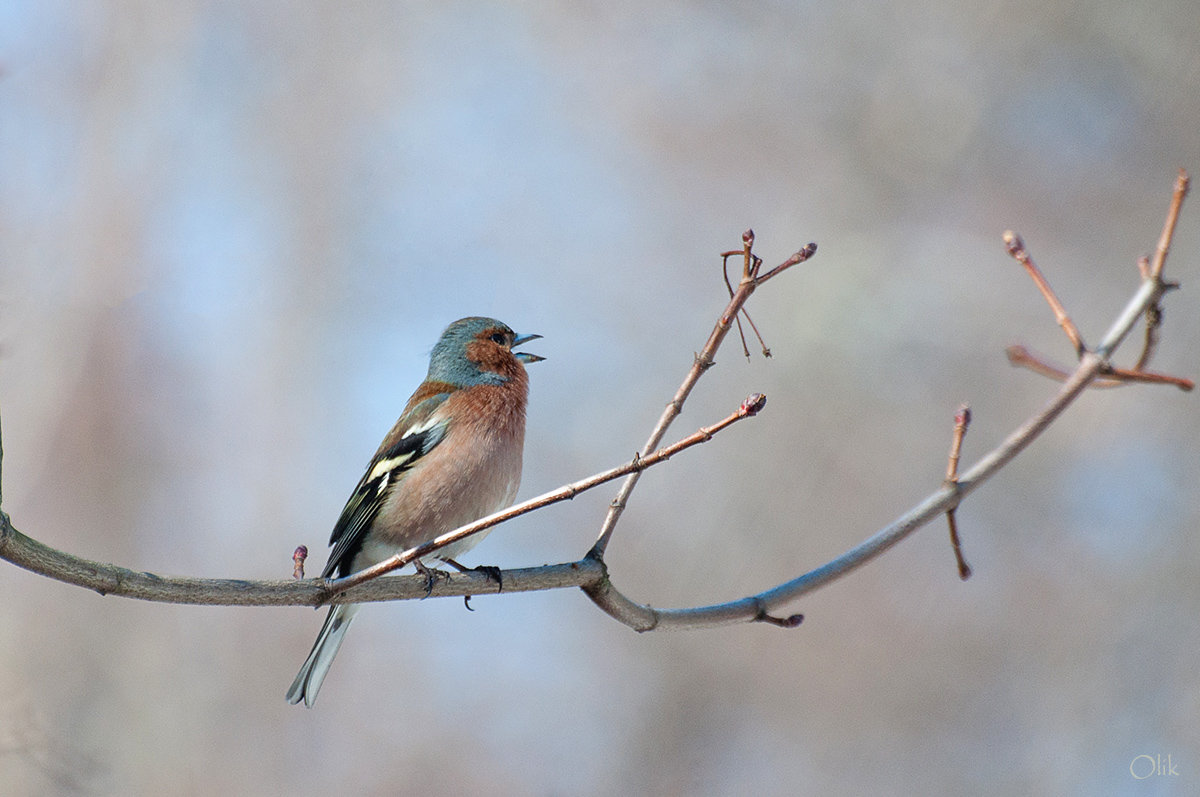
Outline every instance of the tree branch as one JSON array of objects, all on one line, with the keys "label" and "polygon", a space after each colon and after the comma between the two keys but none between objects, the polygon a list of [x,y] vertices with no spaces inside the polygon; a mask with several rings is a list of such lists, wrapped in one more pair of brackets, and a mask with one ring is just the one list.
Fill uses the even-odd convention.
[{"label": "tree branch", "polygon": [[[971,413],[968,404],[962,404],[956,414],[954,431],[950,453],[948,459],[947,473],[944,482],[946,486],[956,485],[958,481],[958,468],[962,444],[971,419]],[[956,506],[946,512],[951,543],[961,580],[967,580],[972,572],[964,557],[956,520]]]},{"label": "tree branch", "polygon": [[[580,587],[607,614],[637,630],[701,627],[753,620],[783,627],[798,626],[802,615],[774,616],[771,612],[870,561],[940,514],[953,511],[963,499],[1030,445],[1086,388],[1099,380],[1121,379],[1123,373],[1109,363],[1115,350],[1142,316],[1158,306],[1165,291],[1175,286],[1162,280],[1163,267],[1188,182],[1182,171],[1152,265],[1147,263],[1140,286],[1094,351],[1085,349],[1078,333],[1071,340],[1081,345],[1079,362],[1073,372],[1060,374],[1065,380],[1055,396],[1038,412],[964,473],[959,474],[896,520],[844,554],[796,578],[739,600],[695,608],[659,609],[634,602],[613,586],[603,562],[604,552],[641,471],[759,411],[766,397],[752,395],[729,417],[661,450],[655,450],[701,375],[713,365],[716,352],[752,292],[765,281],[810,257],[816,249],[813,243],[765,274],[760,274],[762,261],[752,253],[753,232],[743,235],[743,249],[723,256],[744,255],[743,277],[684,380],[654,428],[642,454],[629,463],[559,489],[462,528],[394,558],[391,568],[514,516],[562,500],[607,481],[628,475],[609,510],[595,545],[581,561],[502,572],[505,592]],[[0,558],[51,578],[109,594],[154,601],[215,605],[309,605],[419,598],[427,594],[426,579],[420,575],[377,578],[368,570],[337,581],[284,579],[267,581],[166,577],[83,559],[58,551],[20,533],[0,509]],[[465,573],[436,581],[433,595],[469,595],[496,591],[497,583],[482,573]],[[1188,380],[1168,377],[1180,386]]]},{"label": "tree branch", "polygon": [[546,493],[453,530],[419,546],[403,551],[380,563],[329,583],[329,593],[334,594],[383,575],[416,560],[432,555],[439,549],[515,517],[564,500],[570,500],[580,493],[630,473],[637,474],[694,445],[710,440],[715,434],[742,419],[755,416],[766,406],[766,395],[753,394],[744,400],[738,410],[718,423],[700,430],[672,445],[643,456],[636,455],[631,462]]},{"label": "tree branch", "polygon": [[[810,243],[764,275],[758,275],[763,261],[752,253],[754,238],[753,230],[747,230],[743,235],[743,276],[700,353],[695,355],[693,364],[671,401],[667,405],[641,451],[642,456],[655,449],[671,424],[682,411],[683,406],[701,375],[715,364],[715,354],[742,308],[757,287],[790,267],[806,261],[815,254],[818,245]],[[634,472],[624,481],[603,522],[598,538],[588,554],[589,558],[602,559],[617,524],[640,477],[640,472]],[[739,252],[723,253],[724,259]]]},{"label": "tree branch", "polygon": [[984,483],[1033,442],[1088,386],[1107,366],[1113,352],[1147,308],[1158,301],[1166,287],[1162,280],[1152,276],[1145,280],[1110,328],[1095,352],[1085,351],[1078,366],[1058,392],[1044,407],[952,483],[946,484],[870,538],[834,559],[796,578],[759,593],[729,602],[686,609],[660,609],[636,603],[617,590],[608,578],[582,587],[596,605],[615,619],[639,631],[696,628],[756,621],[780,624],[768,613],[855,570],[883,553],[938,516],[956,508],[966,496]]},{"label": "tree branch", "polygon": [[[1172,198],[1153,260],[1143,256],[1137,263],[1143,282],[1152,281],[1159,286],[1158,296],[1141,312],[1147,319],[1143,347],[1132,370],[1106,364],[1101,378],[1094,383],[1094,387],[1115,387],[1135,382],[1173,385],[1185,391],[1191,391],[1194,386],[1192,380],[1144,370],[1153,355],[1162,321],[1161,296],[1168,290],[1177,288],[1179,284],[1162,281],[1162,273],[1182,205],[1190,186],[1190,177],[1181,168],[1175,183]],[[1059,324],[1075,348],[1077,356],[1081,356],[1086,347],[1075,325],[1026,250],[1024,242],[1013,231],[1005,231],[1004,238],[1007,252],[1026,269],[1054,313]],[[1061,381],[1069,377],[1066,371],[1048,363],[1022,346],[1010,346],[1007,350],[1009,363]]]},{"label": "tree branch", "polygon": [[[326,603],[357,602],[475,594],[498,591],[498,583],[484,575],[469,573],[439,580],[431,593],[424,575],[379,579],[381,586],[370,588],[377,577],[453,542],[520,515],[560,501],[572,499],[580,493],[632,472],[640,472],[708,439],[739,421],[757,415],[767,404],[764,394],[751,394],[730,416],[658,451],[529,500],[455,530],[379,564],[341,579],[267,580],[212,579],[162,576],[84,559],[51,548],[16,531],[7,515],[0,511],[0,558],[50,578],[90,589],[102,594],[173,603],[216,605],[321,605]],[[583,561],[539,568],[501,572],[504,589],[511,592],[578,586],[599,579],[604,572],[601,562]]]}]

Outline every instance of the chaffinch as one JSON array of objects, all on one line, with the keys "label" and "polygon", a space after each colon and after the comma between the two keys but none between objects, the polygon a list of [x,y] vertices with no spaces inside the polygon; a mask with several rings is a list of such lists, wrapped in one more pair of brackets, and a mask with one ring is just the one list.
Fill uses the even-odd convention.
[{"label": "chaffinch", "polygon": [[[400,418],[385,437],[334,526],[329,545],[333,547],[322,575],[343,577],[510,505],[516,496],[521,474],[528,380],[524,365],[545,358],[511,349],[540,335],[518,335],[506,325],[492,318],[467,317],[448,326],[433,349],[427,378],[410,397]],[[287,693],[288,703],[312,706],[359,605],[344,604],[331,607],[317,640]],[[487,532],[480,532],[437,551],[436,557],[449,562],[478,543]],[[418,569],[430,576],[424,564],[417,560]]]}]

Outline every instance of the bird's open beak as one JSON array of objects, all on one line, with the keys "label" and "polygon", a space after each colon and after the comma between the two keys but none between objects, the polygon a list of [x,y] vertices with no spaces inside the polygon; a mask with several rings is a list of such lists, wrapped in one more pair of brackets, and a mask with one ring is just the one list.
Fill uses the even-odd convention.
[{"label": "bird's open beak", "polygon": [[[540,356],[524,352],[514,352],[514,356],[520,361],[524,363],[532,363],[541,361],[547,359]],[[542,335],[532,334],[527,335],[518,335],[514,340],[513,346],[516,346],[533,340],[542,338]]]}]

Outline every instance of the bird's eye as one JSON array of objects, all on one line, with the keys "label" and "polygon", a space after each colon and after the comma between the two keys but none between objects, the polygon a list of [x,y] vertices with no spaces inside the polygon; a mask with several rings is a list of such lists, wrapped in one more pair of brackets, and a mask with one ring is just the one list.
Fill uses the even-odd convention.
[{"label": "bird's eye", "polygon": [[490,340],[499,345],[505,345],[506,341],[506,336],[502,333],[496,332],[490,335]]}]

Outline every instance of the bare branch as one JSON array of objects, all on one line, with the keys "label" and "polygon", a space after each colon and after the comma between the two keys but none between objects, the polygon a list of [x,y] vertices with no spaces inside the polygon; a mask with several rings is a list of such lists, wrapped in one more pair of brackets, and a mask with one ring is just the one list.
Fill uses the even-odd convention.
[{"label": "bare branch", "polygon": [[[1139,259],[1138,267],[1143,279],[1151,279],[1160,280],[1183,202],[1190,188],[1190,178],[1182,168],[1177,177],[1170,206],[1155,252],[1153,262],[1144,257]],[[1152,357],[1158,338],[1158,330],[1162,322],[1162,313],[1161,304],[1157,302],[1147,309],[1145,331],[1142,351],[1133,367],[1134,372],[1143,372]],[[1190,390],[1190,386],[1182,389]]]},{"label": "bare branch", "polygon": [[1082,354],[1086,347],[1078,330],[1049,284],[1028,253],[1023,240],[1013,231],[1004,231],[1003,238],[1008,253],[1024,267],[1055,314],[1056,320],[1071,342],[1078,354]]},{"label": "bare branch", "polygon": [[[766,395],[752,393],[730,416],[647,456],[554,490],[451,532],[374,567],[338,580],[252,580],[167,577],[83,559],[54,549],[20,533],[0,510],[0,557],[26,569],[54,579],[92,589],[96,592],[159,602],[216,605],[303,605],[422,598],[428,595],[457,596],[497,591],[498,583],[481,574],[474,578],[462,575],[438,581],[431,593],[422,575],[382,579],[376,577],[462,538],[543,506],[570,499],[584,491],[632,472],[639,472],[664,461],[686,449],[706,441],[738,421],[758,414],[766,405]],[[510,592],[580,586],[599,579],[603,573],[602,563],[586,561],[501,573],[505,591]],[[382,586],[370,588],[376,581]]]},{"label": "bare branch", "polygon": [[[320,606],[327,603],[353,603],[417,599],[426,596],[426,581],[421,575],[409,575],[377,579],[332,597],[321,579],[246,580],[163,576],[84,559],[56,550],[22,534],[13,527],[6,516],[0,516],[0,557],[28,570],[53,579],[93,590],[101,594],[158,602],[203,605],[274,606]],[[602,563],[585,561],[502,571],[505,593],[576,587],[599,580],[605,576]],[[470,574],[439,581],[432,593],[438,596],[458,596],[495,591],[496,584],[483,574]]]},{"label": "bare branch", "polygon": [[[946,486],[956,486],[958,482],[958,467],[963,440],[971,420],[971,412],[968,405],[962,404],[955,416],[955,423],[945,482]],[[948,510],[946,514],[951,542],[961,580],[967,580],[972,572],[964,557],[956,521],[956,507]]]},{"label": "bare branch", "polygon": [[[1093,389],[1116,388],[1132,382],[1151,384],[1165,384],[1175,386],[1186,392],[1191,391],[1194,387],[1194,383],[1191,379],[1148,371],[1106,367],[1100,376],[1090,385]],[[1006,354],[1011,365],[1023,367],[1060,382],[1070,378],[1070,373],[1047,362],[1023,346],[1015,345],[1006,348]],[[1156,305],[1152,305],[1146,310],[1147,315],[1152,313]]]},{"label": "bare branch", "polygon": [[1175,182],[1172,198],[1164,224],[1150,267],[1150,275],[1152,279],[1160,280],[1169,251],[1183,202],[1190,188],[1190,178],[1185,170],[1180,169]]},{"label": "bare branch", "polygon": [[[1006,348],[1006,355],[1009,363],[1015,367],[1022,367],[1041,375],[1062,382],[1070,378],[1071,372],[1051,364],[1022,345],[1012,345]],[[1119,387],[1122,383],[1115,380],[1097,378],[1090,387],[1095,389]]]},{"label": "bare branch", "polygon": [[[753,230],[747,230],[743,235],[743,277],[717,321],[703,349],[695,357],[692,365],[672,400],[668,403],[641,451],[643,456],[657,447],[671,424],[681,412],[684,404],[701,375],[715,364],[715,355],[739,312],[756,288],[764,282],[790,267],[806,261],[816,253],[817,245],[812,242],[760,278],[757,273],[762,261],[751,252],[754,240]],[[617,524],[640,477],[640,472],[634,472],[626,478],[609,508],[596,541],[588,555],[592,558],[602,559]],[[726,258],[739,252],[726,252],[721,255]]]},{"label": "bare branch", "polygon": [[[607,579],[582,587],[596,605],[615,619],[639,631],[698,628],[759,620],[763,612],[773,611],[822,586],[855,570],[883,553],[927,523],[952,509],[1035,440],[1088,385],[1104,365],[1104,360],[1090,352],[1084,355],[1079,366],[1052,401],[964,474],[956,484],[944,486],[867,540],[834,559],[794,579],[757,594],[726,603],[686,609],[658,609],[636,603],[621,593]],[[1150,298],[1150,292],[1142,290],[1133,301],[1143,307]]]},{"label": "bare branch", "polygon": [[643,457],[636,454],[631,462],[546,493],[458,528],[421,545],[404,551],[375,565],[329,583],[330,594],[343,591],[433,554],[439,549],[505,521],[560,501],[572,499],[580,493],[630,473],[637,473],[665,461],[675,454],[700,443],[707,442],[717,433],[740,420],[757,415],[766,405],[765,394],[753,394],[746,398],[735,412],[716,424],[703,428],[670,446],[665,447]]},{"label": "bare branch", "polygon": [[[1178,288],[1177,284],[1162,280],[1162,272],[1183,201],[1188,191],[1190,180],[1186,172],[1181,169],[1175,183],[1172,199],[1153,260],[1143,257],[1139,259],[1137,265],[1144,284],[1153,283],[1155,290],[1153,301],[1139,312],[1145,317],[1146,326],[1142,350],[1132,370],[1119,368],[1106,361],[1118,341],[1102,354],[1106,360],[1099,377],[1092,385],[1098,388],[1115,387],[1130,383],[1171,384],[1187,392],[1194,388],[1193,380],[1144,370],[1154,352],[1162,319],[1161,298],[1166,291]],[[1029,255],[1021,238],[1011,231],[1005,231],[1003,238],[1007,251],[1024,266],[1054,312],[1058,321],[1075,347],[1077,356],[1087,350],[1080,334],[1046,280]],[[1069,378],[1068,372],[1047,362],[1022,346],[1010,346],[1006,352],[1011,365],[1029,369],[1044,376],[1062,381]]]},{"label": "bare branch", "polygon": [[[1109,359],[1136,323],[1173,285],[1162,280],[1162,269],[1188,180],[1182,172],[1155,259],[1138,289],[1093,351],[1082,348],[1078,365],[1071,373],[1059,372],[1065,383],[1044,407],[962,475],[957,467],[966,416],[957,426],[945,483],[925,500],[868,539],[828,563],[761,593],[725,603],[686,609],[658,609],[636,603],[614,588],[602,560],[611,534],[641,471],[761,410],[766,398],[755,393],[731,416],[664,449],[654,450],[703,372],[713,364],[716,351],[755,287],[814,254],[813,244],[761,276],[762,261],[752,254],[753,232],[744,237],[742,279],[700,353],[654,429],[643,453],[627,464],[544,495],[460,529],[401,555],[413,559],[512,516],[576,495],[584,489],[628,474],[593,549],[581,561],[503,572],[505,592],[580,587],[610,616],[638,630],[698,627],[750,621],[788,627],[799,625],[802,615],[776,616],[779,607],[867,563],[940,514],[953,512],[963,499],[1026,448],[1088,387],[1104,381],[1164,381],[1190,390],[1190,380],[1114,368]],[[40,574],[99,592],[156,601],[218,605],[311,605],[417,598],[427,594],[426,581],[422,576],[375,578],[369,570],[332,583],[321,579],[260,581],[163,577],[82,559],[57,551],[18,532],[0,510],[0,557]],[[466,573],[438,581],[432,594],[462,596],[496,591],[498,582],[484,573]]]},{"label": "bare branch", "polygon": [[[1143,281],[1094,351],[1083,350],[1078,364],[1053,399],[952,484],[947,484],[874,535],[840,556],[796,578],[760,593],[725,603],[685,609],[659,609],[634,602],[614,587],[608,578],[583,588],[596,605],[615,619],[639,631],[695,628],[761,620],[765,614],[855,570],[878,556],[939,515],[955,509],[962,500],[1002,468],[1028,446],[1100,375],[1111,369],[1109,358],[1148,308],[1158,302],[1169,285],[1163,282],[1160,272]],[[1176,215],[1187,185],[1186,174],[1181,172],[1169,216]],[[1159,246],[1165,252],[1169,244]]]},{"label": "bare branch", "polygon": [[948,458],[947,473],[945,479],[948,483],[956,481],[958,476],[958,468],[961,452],[961,447],[972,417],[969,405],[962,403],[955,415],[955,423],[950,452]]}]

